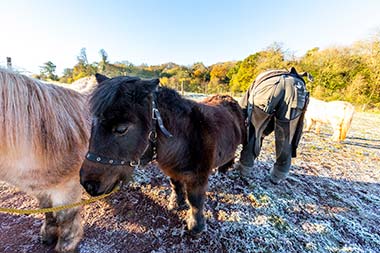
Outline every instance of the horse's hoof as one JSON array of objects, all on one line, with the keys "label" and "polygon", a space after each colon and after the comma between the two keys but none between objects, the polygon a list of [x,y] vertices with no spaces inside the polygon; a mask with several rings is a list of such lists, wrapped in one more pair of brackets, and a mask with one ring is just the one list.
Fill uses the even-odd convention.
[{"label": "horse's hoof", "polygon": [[230,167],[226,167],[223,166],[219,167],[218,168],[218,172],[224,174],[226,174],[229,168]]},{"label": "horse's hoof", "polygon": [[272,184],[277,185],[280,183],[278,182],[274,181],[271,177],[269,180]]},{"label": "horse's hoof", "polygon": [[66,247],[62,245],[58,245],[58,243],[56,247],[55,246],[55,251],[59,253],[79,253],[79,245],[77,245],[73,248],[74,247]]},{"label": "horse's hoof", "polygon": [[195,236],[197,236],[201,234],[205,228],[205,222],[203,221],[198,221],[198,222],[194,219],[193,218],[189,218],[187,221],[187,227],[189,235],[197,237]]},{"label": "horse's hoof", "polygon": [[50,229],[46,229],[46,228],[44,225],[41,229],[40,236],[41,243],[49,246],[54,244],[57,242],[58,238],[57,231],[57,227],[51,226]]},{"label": "horse's hoof", "polygon": [[248,166],[244,165],[239,162],[235,164],[234,164],[233,168],[239,171],[240,172],[240,176],[243,177],[247,178],[250,177],[253,170],[254,169],[253,166]]},{"label": "horse's hoof", "polygon": [[188,208],[188,206],[186,202],[184,197],[183,196],[179,196],[175,194],[172,194],[169,199],[168,209],[169,211],[184,210]]},{"label": "horse's hoof", "polygon": [[188,230],[188,235],[194,238],[198,238],[201,235],[205,228],[205,227],[204,223],[203,225],[197,226],[193,228],[190,230]]},{"label": "horse's hoof", "polygon": [[270,182],[276,185],[284,181],[287,177],[289,173],[287,172],[283,172],[276,170],[274,170],[273,167],[270,171]]},{"label": "horse's hoof", "polygon": [[186,202],[181,200],[179,204],[175,199],[174,201],[170,201],[169,205],[168,206],[168,210],[171,211],[179,211],[188,209],[188,206]]},{"label": "horse's hoof", "polygon": [[58,239],[58,237],[56,236],[41,236],[41,243],[45,245],[50,246],[56,243]]}]

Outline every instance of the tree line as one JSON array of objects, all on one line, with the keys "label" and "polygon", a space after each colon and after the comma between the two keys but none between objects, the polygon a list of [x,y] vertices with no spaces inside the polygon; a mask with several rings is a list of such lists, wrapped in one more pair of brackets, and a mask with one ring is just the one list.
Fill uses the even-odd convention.
[{"label": "tree line", "polygon": [[96,73],[100,73],[110,76],[127,75],[138,76],[144,78],[160,78],[161,85],[177,89],[183,87],[185,91],[203,93],[227,93],[236,95],[245,92],[258,74],[263,71],[276,68],[289,69],[292,65],[299,71],[306,71],[312,74],[315,82],[307,82],[307,87],[313,97],[328,101],[333,100],[345,100],[357,105],[364,105],[368,108],[380,109],[380,36],[367,41],[359,41],[347,47],[313,48],[309,50],[301,57],[296,57],[285,50],[278,44],[274,44],[263,50],[255,53],[242,60],[217,63],[206,67],[201,61],[188,66],[180,65],[171,62],[159,65],[135,65],[127,61],[111,63],[105,50],[99,50],[100,60],[92,63],[88,62],[85,48],[81,49],[80,53],[77,58],[77,63],[71,68],[65,69],[62,76],[56,76],[55,71],[56,66],[52,62],[48,62],[41,66],[41,71],[37,78],[48,80],[54,80],[66,83],[71,83],[79,79]]}]

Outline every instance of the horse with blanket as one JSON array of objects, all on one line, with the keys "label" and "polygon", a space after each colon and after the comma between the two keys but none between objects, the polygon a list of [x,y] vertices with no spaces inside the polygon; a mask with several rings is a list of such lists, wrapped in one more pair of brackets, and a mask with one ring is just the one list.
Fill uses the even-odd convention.
[{"label": "horse with blanket", "polygon": [[248,176],[253,169],[254,160],[259,155],[264,137],[274,131],[275,135],[276,157],[276,161],[270,172],[270,178],[271,182],[276,184],[285,179],[288,175],[291,163],[291,158],[296,156],[296,151],[302,132],[304,115],[308,104],[309,96],[303,77],[306,75],[311,82],[313,77],[307,73],[298,74],[294,67],[290,71],[282,70],[270,70],[259,74],[242,99],[240,103],[245,115],[248,133],[241,152],[240,159],[236,166],[240,171],[243,176]]}]

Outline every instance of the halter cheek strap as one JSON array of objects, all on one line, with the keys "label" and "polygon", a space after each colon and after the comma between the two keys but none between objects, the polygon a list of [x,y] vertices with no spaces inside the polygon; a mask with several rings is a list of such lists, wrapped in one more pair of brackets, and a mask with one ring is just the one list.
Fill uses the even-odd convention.
[{"label": "halter cheek strap", "polygon": [[160,113],[157,107],[156,100],[156,94],[154,91],[153,95],[152,106],[152,121],[153,119],[152,127],[152,131],[151,131],[154,135],[156,126],[157,123],[162,133],[168,138],[172,138],[173,136],[166,128],[163,123],[163,121]]}]

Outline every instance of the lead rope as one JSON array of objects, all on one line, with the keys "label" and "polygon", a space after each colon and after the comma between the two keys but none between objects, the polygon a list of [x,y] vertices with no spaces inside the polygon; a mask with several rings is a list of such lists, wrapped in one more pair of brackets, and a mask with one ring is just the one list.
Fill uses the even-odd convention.
[{"label": "lead rope", "polygon": [[26,209],[6,208],[0,207],[0,212],[4,213],[17,214],[34,214],[45,213],[56,212],[68,209],[86,205],[93,203],[101,199],[103,199],[116,192],[121,188],[117,185],[110,193],[105,194],[95,197],[91,197],[88,199],[83,200],[80,202],[64,205],[53,207],[48,208],[32,209]]}]

